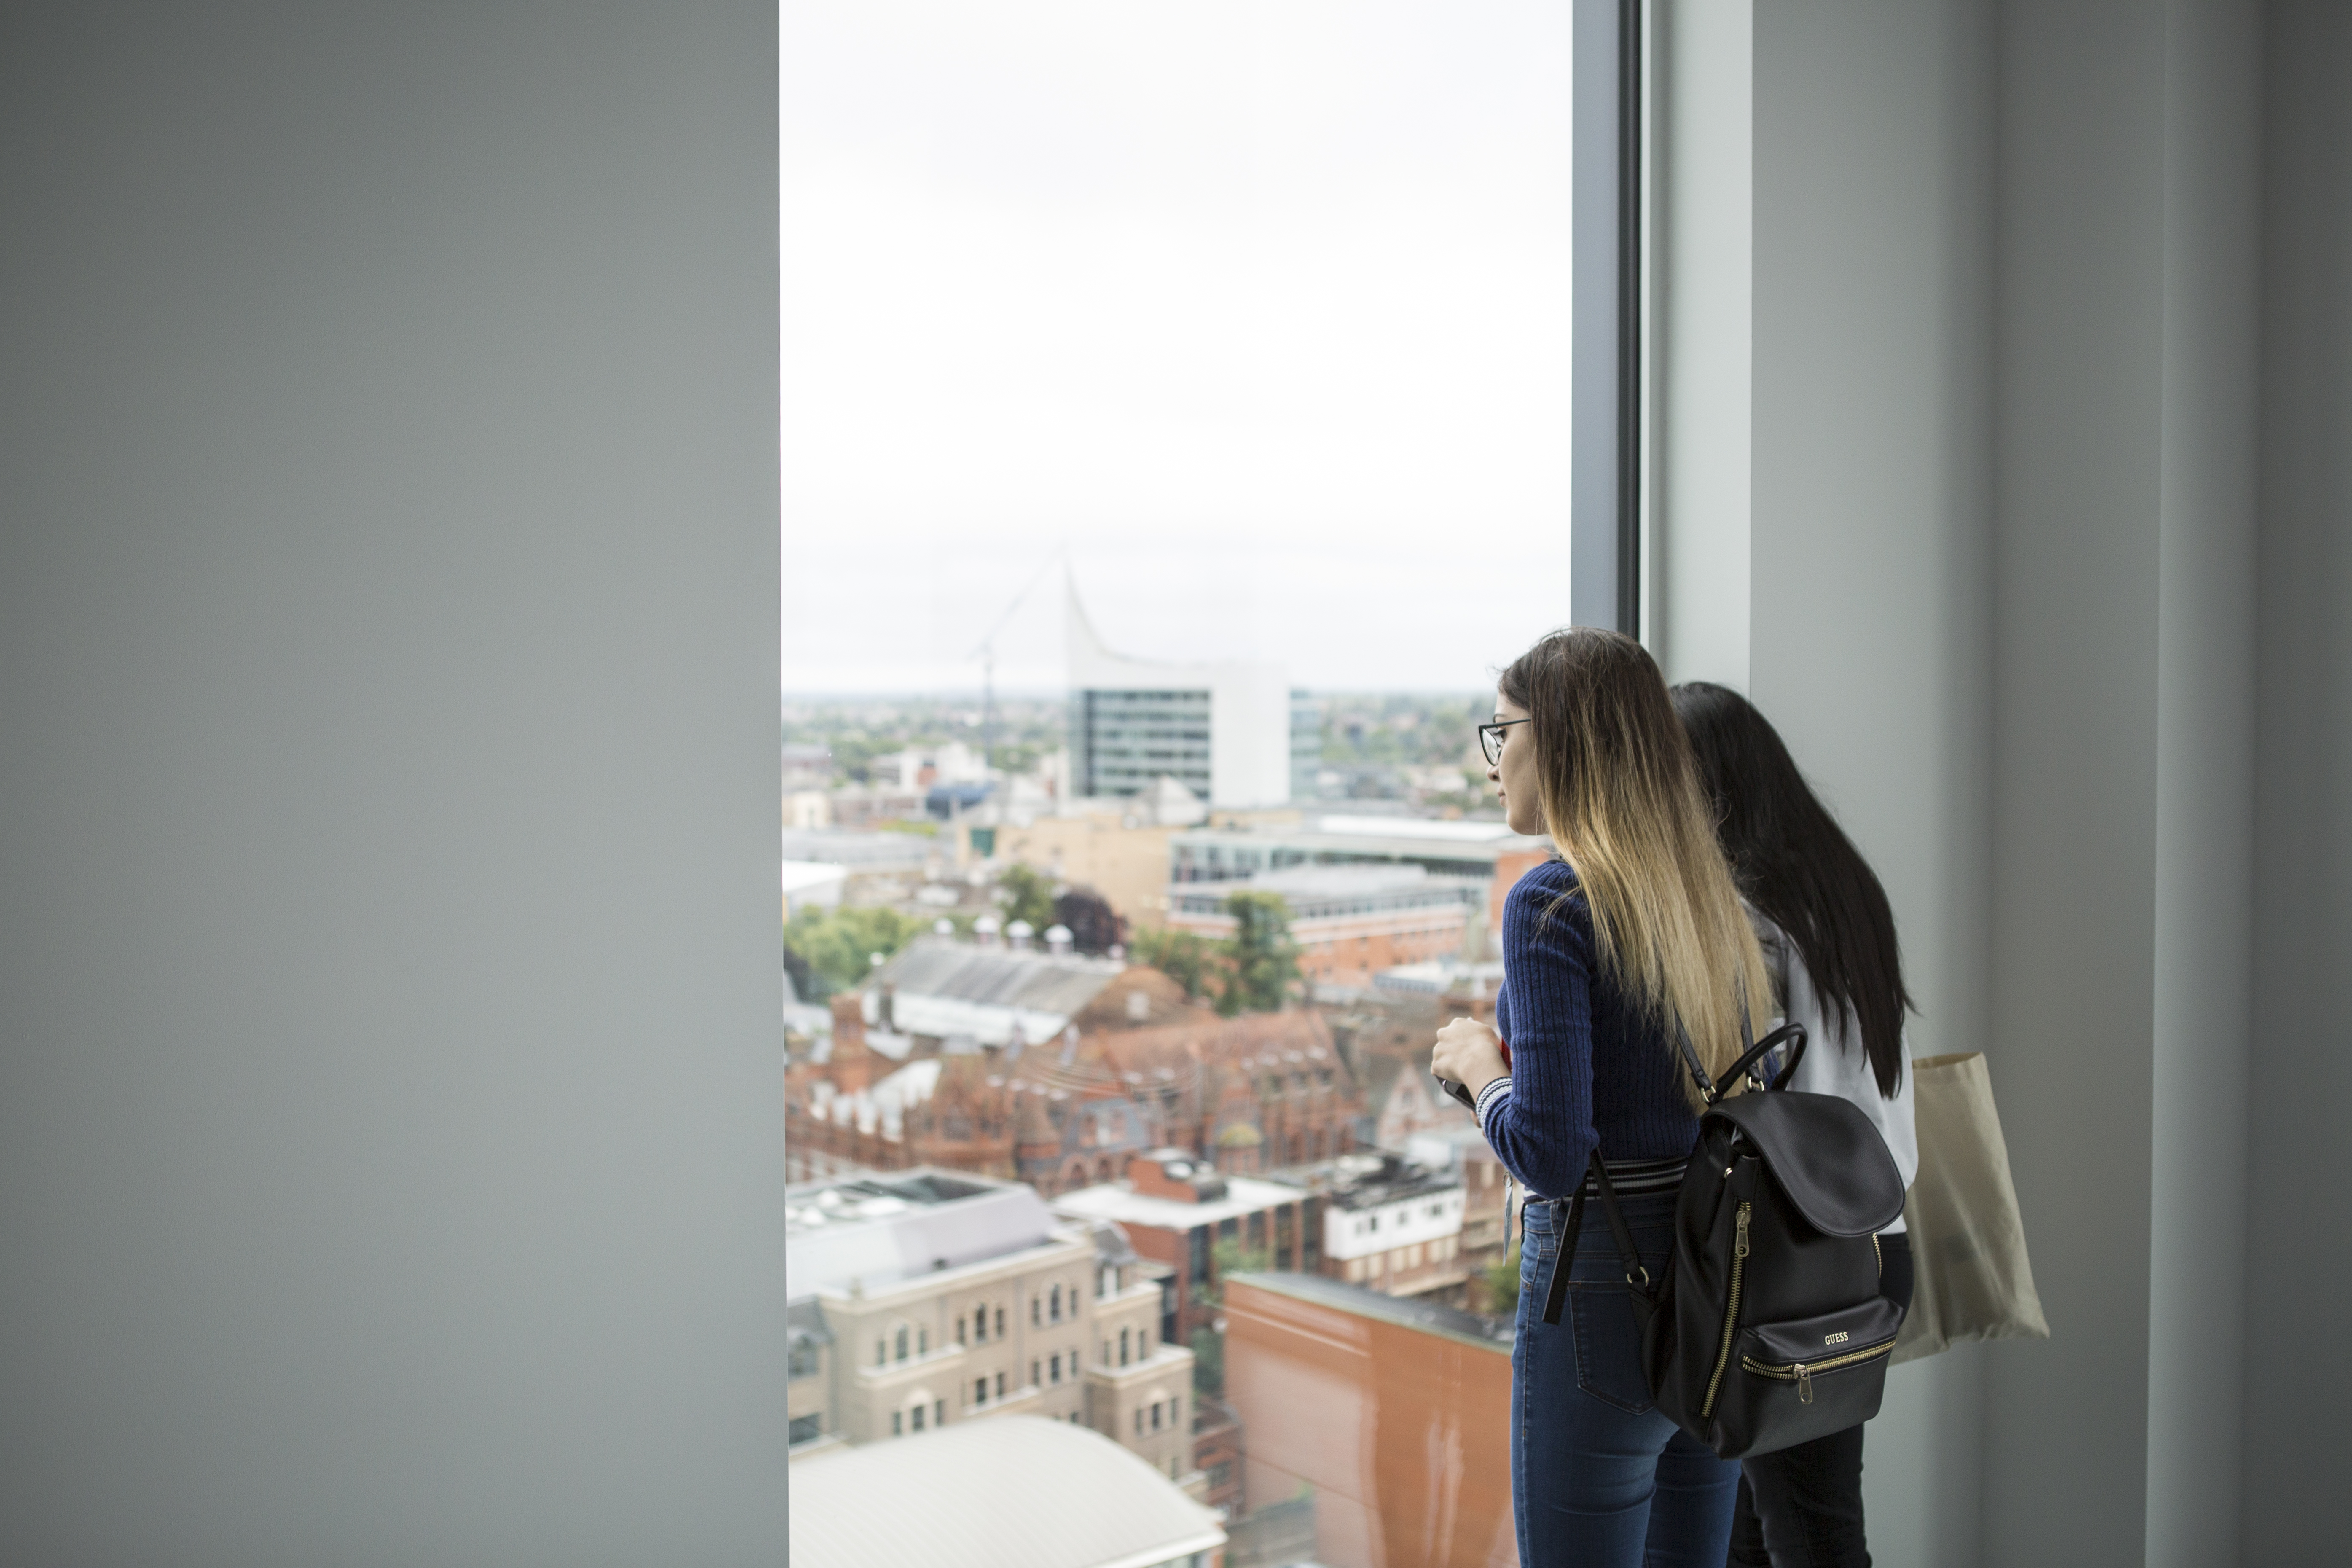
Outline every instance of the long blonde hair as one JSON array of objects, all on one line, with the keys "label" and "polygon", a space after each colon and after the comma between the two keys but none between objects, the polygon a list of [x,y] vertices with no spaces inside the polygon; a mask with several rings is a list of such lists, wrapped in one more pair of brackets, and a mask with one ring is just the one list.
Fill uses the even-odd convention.
[{"label": "long blonde hair", "polygon": [[[1530,716],[1538,791],[1547,830],[1576,874],[1591,912],[1599,961],[1641,1015],[1671,1035],[1679,1020],[1710,1077],[1718,1081],[1769,1020],[1772,996],[1760,951],[1718,843],[1685,731],[1654,661],[1636,641],[1615,632],[1575,626],[1549,634],[1503,672],[1498,689]],[[1698,1092],[1679,1071],[1695,1106]],[[1740,1027],[1743,987],[1748,1027]]]}]

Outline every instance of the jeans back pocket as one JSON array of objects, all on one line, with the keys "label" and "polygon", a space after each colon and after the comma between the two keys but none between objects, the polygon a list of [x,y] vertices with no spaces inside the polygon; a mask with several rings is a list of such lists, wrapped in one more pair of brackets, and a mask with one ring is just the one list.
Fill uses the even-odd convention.
[{"label": "jeans back pocket", "polygon": [[1572,1315],[1579,1388],[1628,1413],[1645,1414],[1654,1403],[1643,1374],[1641,1336],[1627,1288],[1622,1284],[1570,1282],[1568,1294]]}]

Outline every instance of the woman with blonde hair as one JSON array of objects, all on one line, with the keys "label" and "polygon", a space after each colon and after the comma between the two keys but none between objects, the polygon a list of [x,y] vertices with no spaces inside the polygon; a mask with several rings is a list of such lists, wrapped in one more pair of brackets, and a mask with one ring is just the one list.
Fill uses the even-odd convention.
[{"label": "woman with blonde hair", "polygon": [[[1652,1278],[1664,1274],[1676,1190],[1696,1138],[1698,1100],[1677,1058],[1676,1031],[1685,1032],[1710,1075],[1720,1077],[1763,1023],[1772,996],[1759,949],[1717,842],[1687,742],[1657,668],[1639,644],[1616,633],[1576,627],[1549,634],[1502,673],[1495,721],[1480,735],[1511,828],[1550,836],[1560,858],[1532,868],[1507,895],[1501,928],[1505,974],[1493,1027],[1458,1017],[1439,1033],[1433,1070],[1463,1086],[1498,1158],[1527,1189],[1513,1384],[1513,1495],[1521,1568],[1722,1568],[1740,1474],[1652,1406],[1624,1273],[1607,1227],[1586,1226],[1570,1258],[1554,1257],[1567,1211],[1597,1147]],[[1547,1324],[1542,1309],[1554,1268],[1569,1268],[1563,1321]]]}]

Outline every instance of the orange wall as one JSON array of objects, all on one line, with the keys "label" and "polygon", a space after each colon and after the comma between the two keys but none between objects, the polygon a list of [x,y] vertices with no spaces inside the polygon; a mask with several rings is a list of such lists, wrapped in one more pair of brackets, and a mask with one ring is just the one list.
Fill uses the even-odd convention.
[{"label": "orange wall", "polygon": [[1241,1418],[1246,1436],[1246,1494],[1254,1505],[1295,1496],[1303,1482],[1315,1491],[1318,1562],[1338,1568],[1511,1568],[1517,1562],[1509,1503],[1509,1351],[1390,1323],[1235,1279],[1226,1288],[1225,1399]]}]

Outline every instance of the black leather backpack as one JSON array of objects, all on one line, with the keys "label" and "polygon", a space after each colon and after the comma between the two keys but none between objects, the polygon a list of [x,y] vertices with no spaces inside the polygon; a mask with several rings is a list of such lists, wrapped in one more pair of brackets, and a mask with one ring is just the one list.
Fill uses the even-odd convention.
[{"label": "black leather backpack", "polygon": [[[1806,1044],[1802,1026],[1788,1024],[1746,1051],[1719,1087],[1709,1079],[1685,1036],[1679,1047],[1707,1105],[1675,1210],[1675,1247],[1662,1279],[1649,1279],[1598,1152],[1570,1208],[1558,1257],[1572,1258],[1588,1189],[1597,1189],[1622,1264],[1643,1344],[1644,1373],[1657,1408],[1725,1459],[1773,1451],[1854,1426],[1877,1413],[1902,1311],[1879,1293],[1880,1254],[1875,1233],[1898,1217],[1905,1196],[1900,1173],[1875,1127],[1846,1099],[1785,1089]],[[1769,1051],[1785,1043],[1790,1054],[1767,1090],[1758,1072]],[[1555,1322],[1569,1269],[1557,1264],[1545,1317]],[[1758,1091],[1726,1098],[1744,1076]]]}]

